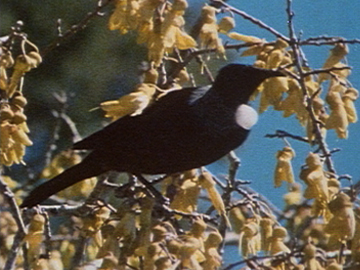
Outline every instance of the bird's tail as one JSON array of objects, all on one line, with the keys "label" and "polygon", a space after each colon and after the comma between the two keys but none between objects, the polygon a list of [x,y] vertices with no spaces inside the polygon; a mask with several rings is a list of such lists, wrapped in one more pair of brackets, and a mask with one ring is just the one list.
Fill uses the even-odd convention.
[{"label": "bird's tail", "polygon": [[105,172],[105,171],[99,163],[95,163],[91,156],[89,156],[80,163],[66,170],[57,176],[50,180],[44,183],[32,190],[30,194],[25,198],[20,207],[32,207],[42,202],[49,197],[54,194],[70,186],[87,178],[93,177]]}]

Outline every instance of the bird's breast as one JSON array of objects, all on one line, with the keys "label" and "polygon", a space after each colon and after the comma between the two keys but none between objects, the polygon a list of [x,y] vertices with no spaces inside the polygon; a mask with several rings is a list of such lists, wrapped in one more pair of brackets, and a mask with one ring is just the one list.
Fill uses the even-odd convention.
[{"label": "bird's breast", "polygon": [[237,125],[247,130],[250,130],[256,123],[258,119],[258,115],[256,111],[251,107],[250,106],[245,104],[241,104],[236,110],[235,115],[235,121]]}]

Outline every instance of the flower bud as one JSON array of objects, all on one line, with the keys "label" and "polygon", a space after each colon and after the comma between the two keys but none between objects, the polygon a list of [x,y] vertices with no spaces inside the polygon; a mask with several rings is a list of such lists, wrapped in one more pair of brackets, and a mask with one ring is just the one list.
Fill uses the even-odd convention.
[{"label": "flower bud", "polygon": [[235,22],[234,18],[227,16],[228,17],[223,17],[218,25],[220,31],[227,33],[228,32],[235,27]]},{"label": "flower bud", "polygon": [[12,120],[13,123],[16,124],[20,124],[26,121],[27,119],[26,115],[22,112],[20,110],[16,112],[15,112],[14,116]]},{"label": "flower bud", "polygon": [[13,99],[11,101],[12,105],[16,105],[22,108],[27,104],[27,99],[23,96],[21,92],[17,91],[14,94]]}]

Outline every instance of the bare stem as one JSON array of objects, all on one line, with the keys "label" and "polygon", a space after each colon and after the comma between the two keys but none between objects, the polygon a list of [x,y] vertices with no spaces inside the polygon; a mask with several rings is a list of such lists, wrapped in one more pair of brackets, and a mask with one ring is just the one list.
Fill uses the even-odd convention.
[{"label": "bare stem", "polygon": [[14,265],[17,256],[23,240],[26,234],[26,230],[25,225],[23,220],[18,206],[15,200],[14,194],[13,193],[10,189],[10,188],[4,183],[0,175],[0,193],[4,196],[10,207],[10,212],[15,220],[18,227],[18,231],[15,236],[14,241],[10,250],[8,254],[7,261],[6,261],[4,269],[12,269]]},{"label": "bare stem", "polygon": [[289,42],[289,38],[283,35],[277,31],[273,28],[269,26],[260,20],[250,15],[245,12],[235,8],[228,4],[223,1],[219,0],[212,0],[211,2],[218,4],[224,7],[230,11],[241,16],[245,19],[250,21],[261,28],[262,28],[268,31],[274,35],[278,38],[280,38],[288,42]]},{"label": "bare stem", "polygon": [[351,67],[347,66],[343,66],[345,67],[333,67],[324,69],[320,69],[312,70],[308,72],[304,72],[303,74],[304,76],[308,76],[316,74],[325,73],[331,73],[333,71],[350,70],[351,70]]},{"label": "bare stem", "polygon": [[97,2],[99,3],[98,4],[94,11],[88,13],[79,23],[74,25],[64,33],[62,34],[61,28],[59,24],[61,23],[61,20],[58,20],[57,30],[58,34],[57,38],[43,49],[40,52],[43,58],[47,53],[48,53],[57,47],[67,39],[71,37],[81,30],[82,30],[86,27],[90,20],[94,18],[95,17],[100,16],[100,11],[105,7],[112,2],[114,1],[112,0],[101,0]]},{"label": "bare stem", "polygon": [[313,124],[314,134],[315,134],[316,142],[319,146],[322,153],[325,157],[325,163],[327,167],[328,171],[333,172],[331,173],[336,173],[335,170],[328,147],[321,133],[321,128],[318,120],[315,114],[312,104],[312,99],[308,94],[304,78],[305,78],[306,74],[303,70],[301,60],[300,53],[299,42],[296,37],[293,24],[293,18],[294,14],[292,10],[292,0],[287,0],[287,6],[286,10],[288,17],[288,24],[290,40],[290,45],[292,49],[294,57],[294,62],[296,67],[299,74],[298,82],[301,88],[306,101],[306,108],[309,113],[310,118]]},{"label": "bare stem", "polygon": [[306,138],[296,135],[292,134],[282,130],[276,130],[275,134],[266,134],[265,137],[268,138],[284,138],[288,137],[296,140],[304,142],[309,143],[309,140]]}]

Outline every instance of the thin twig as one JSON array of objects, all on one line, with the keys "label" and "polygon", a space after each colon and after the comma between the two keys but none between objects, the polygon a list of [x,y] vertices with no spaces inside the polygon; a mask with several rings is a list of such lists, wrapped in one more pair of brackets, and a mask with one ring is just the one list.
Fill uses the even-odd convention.
[{"label": "thin twig", "polygon": [[86,250],[86,245],[88,241],[88,237],[87,237],[82,234],[81,233],[79,237],[77,240],[76,246],[76,250],[74,255],[71,261],[71,264],[70,269],[77,269],[77,268],[81,263],[83,259],[85,248]]},{"label": "thin twig", "polygon": [[[67,96],[65,92],[55,93],[53,95],[58,102],[61,107],[57,110],[51,110],[52,114],[55,118],[55,126],[45,154],[43,168],[46,168],[50,164],[55,152],[57,149],[56,143],[59,138],[59,134],[61,127],[61,123],[64,122],[67,124],[72,133],[73,137],[72,141],[75,142],[81,140],[81,137],[77,129],[75,124],[72,120],[66,113],[68,106],[68,101]],[[27,182],[18,187],[15,188],[14,191],[26,189],[26,188],[31,186],[38,181],[41,177],[42,171],[41,171],[36,174],[29,170],[28,176],[30,176]]]},{"label": "thin twig", "polygon": [[296,37],[293,24],[293,18],[294,14],[292,10],[292,0],[287,0],[287,6],[286,11],[288,15],[288,24],[290,40],[290,45],[292,49],[294,57],[294,62],[296,67],[299,74],[299,78],[298,83],[299,83],[303,93],[303,96],[306,97],[306,108],[309,113],[310,118],[313,124],[314,131],[316,142],[319,146],[320,149],[325,157],[325,163],[329,172],[335,173],[335,169],[330,155],[329,157],[329,150],[325,141],[321,133],[320,125],[318,120],[315,114],[312,104],[312,100],[308,94],[306,85],[304,80],[305,76],[300,59],[300,54],[299,42]]},{"label": "thin twig", "polygon": [[13,193],[3,180],[1,176],[0,177],[0,192],[8,203],[10,207],[10,212],[15,220],[16,223],[18,228],[18,232],[16,234],[11,248],[8,254],[4,269],[9,269],[9,270],[13,268],[14,264],[23,240],[27,232],[26,231],[25,225],[23,220],[18,206],[15,200],[14,194]]},{"label": "thin twig", "polygon": [[326,39],[323,38],[325,37],[319,37],[318,39],[316,38],[310,38],[303,40],[299,42],[299,45],[313,45],[317,46],[328,45],[335,45],[339,43],[352,44],[360,44],[360,39],[354,39],[348,40],[343,38],[335,37],[330,37]]},{"label": "thin twig", "polygon": [[146,179],[140,174],[137,174],[135,178],[145,186],[146,190],[151,197],[156,198],[157,201],[161,204],[169,204],[169,202],[168,198],[164,196],[154,187],[152,182],[150,182]]},{"label": "thin twig", "polygon": [[[248,200],[253,202],[258,200],[261,201],[267,205],[272,211],[275,215],[279,216],[283,215],[283,214],[282,210],[281,210],[271,202],[268,198],[257,192],[255,190],[248,186],[245,186],[240,189],[238,187],[237,191],[242,192],[240,193],[248,199]],[[255,204],[259,206],[260,208],[260,206],[257,201]],[[258,197],[256,198],[258,199],[254,200],[254,196]]]},{"label": "thin twig", "polygon": [[19,230],[24,234],[26,234],[26,230],[24,222],[21,216],[20,210],[16,202],[15,197],[13,193],[9,187],[5,183],[0,174],[0,193],[4,196],[10,207],[10,211],[15,220]]},{"label": "thin twig", "polygon": [[68,115],[64,113],[61,113],[60,116],[68,126],[69,127],[71,131],[73,136],[72,140],[74,143],[81,140],[81,136],[76,127],[76,125]]},{"label": "thin twig", "polygon": [[323,69],[317,69],[306,72],[303,73],[304,77],[316,74],[325,73],[329,73],[333,71],[349,70],[353,69],[352,68],[348,66],[344,66],[342,67],[334,67]]},{"label": "thin twig", "polygon": [[71,37],[81,30],[82,30],[86,27],[90,20],[96,17],[101,15],[100,11],[109,4],[115,0],[99,0],[97,6],[94,10],[95,11],[90,12],[78,23],[74,25],[64,33],[63,34],[58,30],[62,28],[59,28],[61,20],[57,22],[57,30],[58,34],[57,38],[44,48],[40,51],[41,56],[43,57],[48,53],[57,47],[67,39]]},{"label": "thin twig", "polygon": [[202,58],[201,55],[196,55],[195,60],[196,58],[196,61],[200,64],[201,68],[204,72],[210,83],[213,83],[215,80],[211,72],[206,63]]},{"label": "thin twig", "polygon": [[[22,231],[19,230],[15,235],[12,245],[10,249],[7,254],[7,259],[4,266],[4,270],[10,270],[14,269],[16,259],[18,254],[19,254],[20,246],[23,241],[25,235],[24,235]],[[24,269],[27,270],[29,269],[26,257],[27,250],[24,245],[23,251],[25,248],[25,251],[23,255],[23,257],[25,260],[24,265]]]},{"label": "thin twig", "polygon": [[266,134],[265,137],[268,138],[283,138],[288,137],[293,139],[296,140],[304,142],[309,143],[309,141],[308,139],[301,136],[292,134],[282,130],[276,130],[275,134]]},{"label": "thin twig", "polygon": [[165,205],[161,205],[162,209],[166,211],[169,214],[173,216],[176,215],[183,216],[181,217],[193,219],[202,218],[205,222],[209,222],[217,225],[216,221],[215,223],[215,218],[205,214],[200,214],[195,212],[191,213],[186,213],[175,209],[171,209],[171,208]]},{"label": "thin twig", "polygon": [[232,12],[241,16],[245,19],[250,21],[254,24],[259,26],[259,27],[264,29],[268,31],[277,37],[282,39],[288,42],[290,41],[289,38],[280,33],[273,28],[269,26],[255,17],[251,16],[244,12],[240,10],[235,8],[228,4],[223,1],[219,0],[212,0],[210,1],[216,4],[219,4],[227,9]]},{"label": "thin twig", "polygon": [[[188,50],[187,54],[183,58],[183,60],[178,62],[175,67],[169,75],[165,85],[164,84],[164,89],[174,79],[183,68],[187,66],[192,59],[197,56],[216,52],[216,48],[208,48],[204,49],[194,49]],[[332,41],[314,41],[310,40],[294,41],[298,43],[297,44],[302,46],[307,45],[319,46],[324,45],[334,45],[340,42],[345,43],[352,44],[356,44],[360,43],[360,40],[355,39],[353,40],[339,39],[332,38]],[[266,46],[270,46],[275,44],[275,42],[257,42],[255,43],[247,43],[227,44],[223,45],[225,50],[238,50],[244,48],[246,48],[257,45]],[[303,75],[306,76],[323,72],[326,72],[345,69],[349,67],[334,67],[330,70],[324,69],[320,69],[315,71],[303,72]],[[297,80],[299,80],[299,76],[282,67],[281,69],[288,75],[292,77]],[[291,45],[293,41],[287,41]]]},{"label": "thin twig", "polygon": [[[233,268],[243,264],[251,265],[255,268],[250,268],[253,269],[262,269],[262,267],[260,267],[260,262],[264,263],[269,261],[273,262],[274,261],[280,261],[284,262],[293,257],[297,257],[301,254],[297,251],[296,250],[289,253],[283,253],[278,255],[260,256],[254,256],[248,259],[243,260],[235,263],[230,264],[226,267],[222,269],[225,270],[229,270]],[[266,269],[268,268],[263,268]]]},{"label": "thin twig", "polygon": [[227,158],[228,157],[230,163],[229,168],[229,179],[231,186],[235,186],[235,182],[236,176],[237,171],[241,163],[240,159],[237,157],[234,151],[232,151],[228,154]]},{"label": "thin twig", "polygon": [[[80,208],[84,207],[82,203],[80,204],[81,203],[74,205],[63,204],[51,205],[42,205],[38,206],[41,210],[47,212],[48,214],[55,215],[60,215],[58,216],[67,215],[73,215],[78,213]],[[26,210],[26,214],[32,214],[37,211],[33,208],[27,208]]]},{"label": "thin twig", "polygon": [[44,231],[45,239],[44,244],[45,242],[45,258],[48,259],[51,257],[51,239],[52,237],[50,225],[50,221],[48,213],[46,211],[42,211],[41,214],[42,215],[44,216],[45,220]]}]

